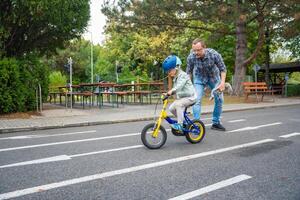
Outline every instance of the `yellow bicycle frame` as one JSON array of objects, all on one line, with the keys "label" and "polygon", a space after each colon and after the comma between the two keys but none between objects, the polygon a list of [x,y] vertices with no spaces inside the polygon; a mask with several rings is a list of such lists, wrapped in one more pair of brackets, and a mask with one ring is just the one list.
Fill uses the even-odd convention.
[{"label": "yellow bicycle frame", "polygon": [[163,103],[163,107],[161,111],[160,115],[156,123],[156,126],[152,134],[152,137],[157,138],[158,136],[158,132],[160,128],[162,120],[163,118],[164,120],[167,116],[166,108],[168,103],[168,99],[165,99]]}]

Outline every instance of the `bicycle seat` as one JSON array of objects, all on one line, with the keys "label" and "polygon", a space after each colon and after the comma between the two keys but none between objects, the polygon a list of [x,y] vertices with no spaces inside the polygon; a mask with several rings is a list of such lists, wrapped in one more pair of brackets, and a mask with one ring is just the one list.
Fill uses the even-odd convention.
[{"label": "bicycle seat", "polygon": [[187,108],[192,106],[195,105],[196,101],[187,106],[185,107]]},{"label": "bicycle seat", "polygon": [[196,102],[193,103],[185,107],[185,112],[186,112],[188,108],[194,105],[195,105]]}]

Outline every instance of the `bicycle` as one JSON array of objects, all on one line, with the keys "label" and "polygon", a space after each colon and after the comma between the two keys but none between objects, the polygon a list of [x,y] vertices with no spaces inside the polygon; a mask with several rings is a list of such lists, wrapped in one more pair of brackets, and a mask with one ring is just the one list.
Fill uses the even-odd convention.
[{"label": "bicycle", "polygon": [[[177,123],[177,121],[167,116],[166,108],[168,104],[168,100],[169,96],[162,95],[161,98],[163,102],[163,107],[157,120],[153,123],[146,125],[143,129],[141,133],[141,138],[142,142],[147,148],[152,149],[158,149],[162,147],[165,143],[167,139],[167,133],[165,128],[161,124],[164,118],[169,124]],[[204,139],[205,133],[205,127],[204,123],[200,120],[192,120],[188,117],[187,108],[195,104],[191,104],[185,108],[184,112],[184,116],[183,131],[178,131],[172,128],[171,131],[175,136],[185,136],[188,142],[195,144],[200,142]]]}]

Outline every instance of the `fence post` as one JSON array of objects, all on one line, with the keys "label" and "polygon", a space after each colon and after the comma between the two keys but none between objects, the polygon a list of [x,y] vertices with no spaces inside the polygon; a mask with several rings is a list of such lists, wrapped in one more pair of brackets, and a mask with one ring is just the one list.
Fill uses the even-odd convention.
[{"label": "fence post", "polygon": [[41,87],[40,82],[36,88],[36,106],[37,112],[42,112],[42,96]]},{"label": "fence post", "polygon": [[39,107],[38,109],[39,105],[39,101],[38,103],[39,100],[38,95],[38,90],[36,87],[36,111],[39,112]]},{"label": "fence post", "polygon": [[285,97],[289,96],[287,94],[288,90],[287,92],[288,88],[288,83],[289,77],[289,73],[285,73]]},{"label": "fence post", "polygon": [[38,83],[39,88],[40,102],[40,112],[42,112],[43,108],[42,109],[43,105],[42,102],[43,104],[42,99],[41,85],[39,84]]},{"label": "fence post", "polygon": [[[73,94],[72,87],[73,87],[72,84],[72,67],[73,61],[71,57],[70,57],[66,60],[68,60],[68,62],[70,69],[70,81],[69,85],[70,97],[70,103],[71,113],[72,111],[72,105],[73,107],[72,103],[73,104],[72,100],[73,102],[73,96],[72,92]],[[66,95],[66,99],[67,97],[69,95]]]}]

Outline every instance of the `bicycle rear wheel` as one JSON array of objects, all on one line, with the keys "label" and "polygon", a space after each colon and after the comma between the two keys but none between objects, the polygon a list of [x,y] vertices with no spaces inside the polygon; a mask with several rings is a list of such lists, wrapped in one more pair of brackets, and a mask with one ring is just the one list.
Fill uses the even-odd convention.
[{"label": "bicycle rear wheel", "polygon": [[147,148],[152,149],[158,149],[162,147],[165,143],[167,139],[167,135],[166,131],[164,127],[160,126],[159,130],[158,135],[157,137],[153,137],[152,135],[155,128],[155,123],[153,123],[146,125],[143,129],[141,135],[141,139],[143,143]]},{"label": "bicycle rear wheel", "polygon": [[198,120],[193,120],[193,124],[190,124],[188,127],[189,132],[187,133],[186,134],[186,138],[189,142],[193,144],[201,142],[204,138],[205,134],[205,126],[202,121]]}]

